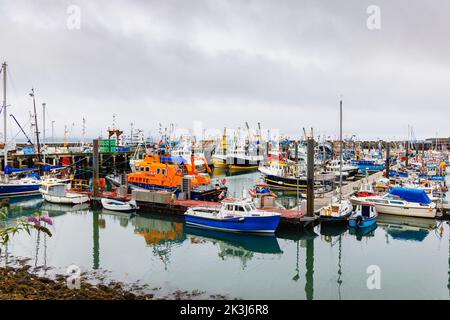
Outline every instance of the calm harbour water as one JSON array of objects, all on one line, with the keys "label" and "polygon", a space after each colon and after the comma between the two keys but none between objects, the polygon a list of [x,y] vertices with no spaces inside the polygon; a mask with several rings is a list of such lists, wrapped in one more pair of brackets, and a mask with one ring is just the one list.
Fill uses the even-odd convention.
[{"label": "calm harbour water", "polygon": [[[150,213],[137,216],[90,210],[82,207],[65,207],[42,202],[39,198],[31,198],[24,201],[12,203],[9,212],[9,220],[2,223],[12,223],[16,217],[31,215],[37,211],[46,212],[55,219],[51,228],[53,236],[49,237],[33,232],[31,237],[24,233],[15,236],[9,245],[8,252],[15,256],[31,258],[29,264],[50,266],[63,273],[69,265],[79,265],[83,271],[96,272],[106,271],[110,278],[128,283],[139,282],[154,287],[161,287],[165,290],[200,290],[212,294],[224,294],[231,298],[262,299],[450,299],[450,238],[448,222],[423,219],[404,219],[380,215],[377,228],[365,235],[352,235],[347,228],[327,228],[318,226],[311,232],[281,232],[274,236],[240,235],[185,227],[183,220],[154,215]],[[227,177],[232,194],[241,195],[241,188],[249,188],[258,178],[258,173]],[[381,288],[369,290],[367,286],[367,268],[374,265],[380,269]]]}]

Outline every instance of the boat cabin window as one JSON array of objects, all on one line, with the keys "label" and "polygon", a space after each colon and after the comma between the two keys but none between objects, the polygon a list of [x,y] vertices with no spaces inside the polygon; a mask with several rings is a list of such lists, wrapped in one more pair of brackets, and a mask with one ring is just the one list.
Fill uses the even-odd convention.
[{"label": "boat cabin window", "polygon": [[164,169],[162,169],[162,175],[165,175],[166,174],[166,170]]},{"label": "boat cabin window", "polygon": [[157,168],[156,173],[158,174],[162,173],[161,172],[160,168]]},{"label": "boat cabin window", "polygon": [[150,171],[150,167],[147,167],[145,168],[148,173]]},{"label": "boat cabin window", "polygon": [[234,206],[229,204],[226,206],[226,210],[230,211],[234,211]]},{"label": "boat cabin window", "polygon": [[370,211],[371,207],[369,206],[362,206],[361,213],[363,217],[370,217]]},{"label": "boat cabin window", "polygon": [[245,207],[246,211],[252,211],[252,209],[250,205],[246,205]]},{"label": "boat cabin window", "polygon": [[135,167],[136,171],[139,171],[140,168],[137,164]]},{"label": "boat cabin window", "polygon": [[237,206],[236,207],[236,211],[245,212],[244,207],[239,205]]},{"label": "boat cabin window", "polygon": [[145,169],[145,167],[140,167],[140,171],[144,171]]}]

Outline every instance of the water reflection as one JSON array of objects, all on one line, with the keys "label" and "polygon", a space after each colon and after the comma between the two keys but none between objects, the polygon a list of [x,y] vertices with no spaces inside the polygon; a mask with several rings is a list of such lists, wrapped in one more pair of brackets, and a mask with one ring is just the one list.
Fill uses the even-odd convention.
[{"label": "water reflection", "polygon": [[[409,218],[379,215],[378,228],[362,230],[349,229],[346,225],[324,225],[305,230],[280,230],[273,236],[266,236],[229,233],[186,226],[182,219],[175,219],[152,214],[134,215],[86,210],[82,208],[44,203],[39,199],[29,199],[19,204],[12,202],[9,210],[9,221],[14,221],[17,217],[30,215],[40,211],[56,218],[52,230],[54,238],[34,231],[31,238],[24,234],[11,246],[13,255],[30,257],[32,264],[65,268],[72,263],[91,270],[102,268],[113,271],[118,278],[125,274],[162,287],[166,281],[176,288],[179,284],[182,289],[195,288],[229,294],[233,297],[254,298],[300,298],[305,299],[330,298],[381,298],[372,292],[367,292],[359,288],[366,280],[365,267],[372,263],[389,265],[392,277],[387,280],[400,285],[408,284],[411,274],[417,274],[422,267],[419,254],[427,254],[439,270],[423,283],[428,291],[437,293],[427,298],[440,298],[450,296],[450,252],[446,247],[450,242],[443,236],[448,230],[448,223],[441,223],[431,219]],[[207,272],[190,280],[185,277],[185,272],[194,272],[203,265],[208,266],[212,265],[224,275],[224,280],[210,281],[206,279],[216,279],[214,272]],[[413,294],[426,298],[421,288],[405,293],[392,288],[385,290],[386,298],[410,298]],[[265,283],[267,273],[283,275]],[[241,289],[244,284],[254,287],[252,292]],[[395,241],[404,245],[391,246],[386,252],[386,246]],[[388,262],[380,252],[391,254]],[[66,254],[68,245],[72,249],[70,256]],[[359,241],[374,238],[379,241]],[[153,262],[150,266],[148,259],[150,254]],[[121,263],[125,256],[129,263]]]},{"label": "water reflection", "polygon": [[186,226],[185,231],[189,237],[191,244],[201,244],[210,242],[218,247],[219,251],[218,255],[224,260],[228,258],[236,258],[241,260],[243,270],[247,265],[247,263],[254,257],[254,253],[259,253],[264,254],[275,255],[283,253],[279,245],[276,237],[272,235],[256,235],[248,234],[232,233]]},{"label": "water reflection", "polygon": [[166,271],[170,261],[170,257],[173,244],[182,243],[186,238],[184,231],[184,223],[168,219],[157,219],[153,217],[151,219],[143,216],[137,216],[131,220],[135,233],[143,237],[147,245],[152,248],[154,255],[159,257],[159,258],[163,263]]},{"label": "water reflection", "polygon": [[322,238],[327,242],[331,242],[333,238],[343,234],[347,231],[348,227],[347,224],[341,223],[332,224],[322,223],[320,226],[320,234],[325,237]]},{"label": "water reflection", "polygon": [[432,219],[421,218],[407,217],[399,217],[387,215],[379,215],[377,223],[386,233],[386,242],[389,243],[389,237],[395,240],[412,241],[416,241],[421,242],[425,240],[432,230],[436,229],[437,224],[436,220]]},{"label": "water reflection", "polygon": [[349,232],[351,235],[355,235],[357,240],[361,242],[364,237],[374,237],[375,235],[375,230],[376,230],[378,226],[376,223],[372,225],[367,227],[361,228],[349,228]]}]

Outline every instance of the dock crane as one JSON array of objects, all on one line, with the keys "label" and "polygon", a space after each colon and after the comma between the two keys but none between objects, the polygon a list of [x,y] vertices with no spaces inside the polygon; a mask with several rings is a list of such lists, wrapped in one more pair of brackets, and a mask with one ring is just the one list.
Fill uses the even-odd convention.
[{"label": "dock crane", "polygon": [[31,140],[22,127],[16,118],[13,114],[10,114],[10,115],[14,120],[21,130],[23,134],[24,134],[31,146],[34,146],[33,142]]}]

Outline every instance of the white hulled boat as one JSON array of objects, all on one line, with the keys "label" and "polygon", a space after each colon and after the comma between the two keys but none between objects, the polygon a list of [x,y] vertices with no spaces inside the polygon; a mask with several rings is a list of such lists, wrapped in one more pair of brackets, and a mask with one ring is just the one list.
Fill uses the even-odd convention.
[{"label": "white hulled boat", "polygon": [[63,183],[53,182],[49,182],[41,185],[39,190],[45,200],[52,203],[63,204],[79,204],[84,203],[89,201],[89,196],[85,194],[71,192],[67,190],[67,184]]},{"label": "white hulled boat", "polygon": [[424,190],[419,189],[401,188],[394,188],[388,193],[379,197],[368,198],[367,201],[374,204],[378,213],[412,217],[435,218],[437,213],[436,204],[432,202]]}]

